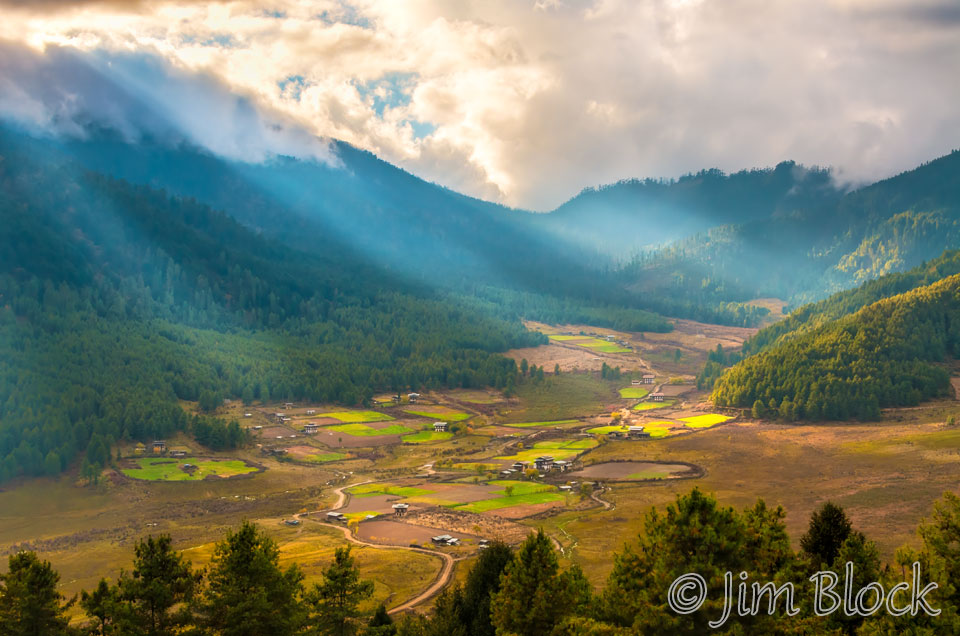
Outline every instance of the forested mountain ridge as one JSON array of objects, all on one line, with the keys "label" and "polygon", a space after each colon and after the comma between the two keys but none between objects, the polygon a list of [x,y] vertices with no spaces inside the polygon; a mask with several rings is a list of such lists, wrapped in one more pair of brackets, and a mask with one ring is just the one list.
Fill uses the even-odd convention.
[{"label": "forested mountain ridge", "polygon": [[676,241],[716,226],[740,224],[822,206],[834,205],[844,192],[833,183],[829,171],[816,167],[808,168],[786,160],[773,168],[744,170],[729,175],[717,169],[704,170],[675,179],[629,179],[584,190],[548,214],[539,216],[543,228],[557,235],[588,245],[596,245],[610,253],[627,256],[641,248],[650,248]]},{"label": "forested mountain ridge", "polygon": [[935,283],[875,302],[854,313],[780,342],[775,346],[738,363],[717,379],[711,398],[720,406],[752,407],[758,418],[771,413],[786,419],[876,419],[882,407],[915,405],[922,400],[945,394],[950,390],[949,372],[937,364],[960,354],[960,273]]},{"label": "forested mountain ridge", "polygon": [[960,237],[960,150],[909,171],[834,198],[823,197],[807,205],[794,206],[788,213],[771,213],[768,217],[714,227],[660,249],[642,254],[622,270],[622,277],[653,293],[704,293],[710,289],[716,299],[740,301],[755,297],[774,296],[788,299],[794,305],[815,300],[883,274],[905,270],[937,257],[946,249],[955,248]]},{"label": "forested mountain ridge", "polygon": [[365,271],[363,264],[297,251],[252,232],[225,214],[191,200],[84,171],[72,162],[34,156],[4,145],[0,157],[0,242],[7,247],[0,256],[0,479],[61,471],[84,449],[88,462],[102,462],[103,449],[119,438],[148,439],[193,425],[176,403],[179,398],[214,405],[227,396],[244,400],[303,399],[360,404],[377,390],[438,386],[497,386],[508,390],[516,375],[515,362],[496,354],[507,349],[544,343],[544,336],[526,331],[517,319],[506,320],[463,298],[435,294]]}]

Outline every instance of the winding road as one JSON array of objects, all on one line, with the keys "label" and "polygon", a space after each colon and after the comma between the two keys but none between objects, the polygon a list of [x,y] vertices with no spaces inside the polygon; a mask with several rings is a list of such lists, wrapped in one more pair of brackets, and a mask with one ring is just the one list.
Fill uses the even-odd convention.
[{"label": "winding road", "polygon": [[425,590],[401,604],[388,610],[388,614],[395,614],[409,610],[429,600],[442,591],[449,583],[452,577],[455,562],[459,560],[450,554],[411,546],[394,546],[371,543],[355,537],[348,527],[323,521],[319,519],[310,519],[308,515],[334,511],[344,508],[349,501],[350,495],[346,489],[373,482],[376,480],[367,480],[341,486],[333,490],[337,495],[337,500],[332,508],[294,514],[294,518],[301,520],[305,516],[314,523],[339,530],[343,533],[346,540],[353,544],[374,549],[401,550],[416,552],[441,559],[443,565],[432,583]]}]

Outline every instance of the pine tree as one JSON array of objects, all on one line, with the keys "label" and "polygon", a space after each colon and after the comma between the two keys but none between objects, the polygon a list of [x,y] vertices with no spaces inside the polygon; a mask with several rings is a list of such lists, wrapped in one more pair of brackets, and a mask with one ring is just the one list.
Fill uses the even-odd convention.
[{"label": "pine tree", "polygon": [[135,558],[131,574],[122,574],[118,582],[120,597],[129,607],[129,620],[140,632],[149,636],[165,636],[175,633],[178,627],[189,624],[193,619],[188,608],[200,583],[201,575],[193,572],[190,563],[172,549],[172,541],[170,535],[161,535],[156,538],[150,536],[138,542],[134,548]]},{"label": "pine tree", "polygon": [[529,535],[505,569],[501,581],[501,587],[491,600],[491,619],[498,633],[515,633],[524,636],[547,636],[564,616],[572,612],[573,592],[566,587],[568,581],[560,576],[558,560],[551,541],[541,528],[536,534]]},{"label": "pine tree", "polygon": [[60,576],[47,561],[41,561],[34,552],[21,552],[8,557],[8,572],[0,576],[0,633],[4,636],[60,636],[68,633],[68,622],[65,613],[73,602],[63,603],[64,597],[56,590]]},{"label": "pine tree", "polygon": [[220,636],[259,636],[265,634],[285,635],[294,633],[303,625],[305,609],[301,601],[303,574],[295,564],[282,571],[279,566],[279,552],[276,543],[250,522],[244,522],[236,532],[228,532],[225,538],[216,545],[207,576],[208,582],[201,604],[204,624]]},{"label": "pine tree", "polygon": [[373,582],[361,579],[349,546],[336,549],[334,561],[325,571],[323,582],[315,585],[307,595],[307,601],[311,608],[309,621],[316,634],[335,636],[349,636],[356,633],[359,614],[358,605],[373,594]]},{"label": "pine tree", "polygon": [[85,590],[81,592],[80,606],[93,621],[87,628],[93,636],[121,636],[125,631],[129,632],[127,605],[122,602],[118,587],[110,584],[106,579],[101,579],[96,589],[89,593]]},{"label": "pine tree", "polygon": [[852,526],[844,510],[839,506],[828,501],[812,514],[807,532],[800,538],[801,549],[812,558],[814,568],[819,569],[819,565],[829,565],[833,563],[840,551],[841,547],[851,532]]}]

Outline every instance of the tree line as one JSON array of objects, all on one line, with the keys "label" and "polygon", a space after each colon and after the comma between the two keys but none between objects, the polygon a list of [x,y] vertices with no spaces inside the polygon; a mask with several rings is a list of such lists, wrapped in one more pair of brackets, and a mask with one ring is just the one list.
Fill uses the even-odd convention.
[{"label": "tree line", "polygon": [[717,378],[711,396],[717,405],[752,408],[757,417],[774,416],[789,420],[804,419],[877,419],[881,407],[913,406],[926,399],[946,394],[949,390],[949,372],[937,363],[960,354],[960,324],[954,319],[960,310],[960,275],[953,275],[933,284],[874,303],[857,312],[782,341],[779,345],[747,358]]},{"label": "tree line", "polygon": [[[603,589],[595,591],[577,565],[563,567],[552,541],[541,531],[531,534],[516,550],[497,540],[480,554],[463,581],[440,593],[429,615],[407,614],[394,621],[382,605],[370,612],[373,583],[363,579],[348,547],[339,548],[317,584],[305,585],[303,572],[296,564],[280,567],[278,545],[255,525],[245,522],[217,543],[209,566],[198,569],[173,549],[170,536],[148,537],[135,544],[133,566],[114,581],[102,579],[96,588],[67,600],[58,589],[59,575],[50,563],[27,551],[9,556],[8,571],[0,577],[0,632],[6,636],[152,635],[259,636],[316,635],[357,636],[620,636],[678,634],[881,636],[891,634],[930,636],[960,630],[960,552],[960,497],[947,492],[918,528],[921,549],[899,548],[892,563],[882,564],[876,544],[855,528],[841,507],[826,501],[813,514],[795,552],[785,531],[783,507],[770,508],[761,500],[740,512],[695,489],[660,511],[655,508],[646,515],[640,537],[613,556],[613,568]],[[923,598],[932,612],[833,612],[819,616],[813,609],[813,574],[824,569],[843,574],[852,563],[854,592],[876,581],[887,590],[905,580],[919,589],[936,584]],[[725,574],[744,572],[753,581],[795,585],[794,614],[788,613],[785,599],[765,597],[756,614],[734,612],[719,629],[708,626],[723,614]],[[696,612],[680,615],[667,602],[672,581],[691,572],[703,578],[706,599]],[[909,581],[915,563],[919,565],[919,579]]]}]

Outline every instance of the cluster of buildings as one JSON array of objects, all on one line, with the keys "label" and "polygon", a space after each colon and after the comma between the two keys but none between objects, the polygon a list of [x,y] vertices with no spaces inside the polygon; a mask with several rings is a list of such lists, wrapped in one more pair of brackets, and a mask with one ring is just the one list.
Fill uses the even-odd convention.
[{"label": "cluster of buildings", "polygon": [[445,534],[432,537],[431,540],[434,545],[445,546],[455,546],[460,545],[460,539],[459,539],[448,534]]},{"label": "cluster of buildings", "polygon": [[651,437],[650,433],[645,431],[644,426],[636,425],[631,425],[625,430],[617,431],[613,431],[608,434],[608,437],[614,439],[646,439]]}]

